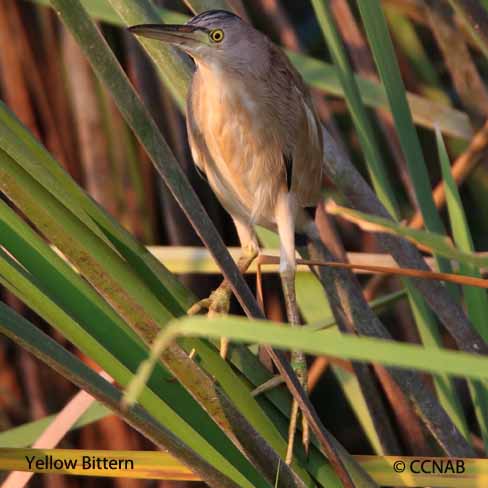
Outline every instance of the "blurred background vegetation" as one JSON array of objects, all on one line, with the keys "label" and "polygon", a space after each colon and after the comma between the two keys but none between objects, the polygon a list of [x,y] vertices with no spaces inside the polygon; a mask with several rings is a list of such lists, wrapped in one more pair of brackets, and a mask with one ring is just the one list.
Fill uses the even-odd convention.
[{"label": "blurred background vegetation", "polygon": [[[114,103],[105,86],[97,79],[79,45],[44,1],[1,0],[0,5],[0,98],[71,175],[103,208],[141,242],[149,246],[202,246],[199,238],[160,178]],[[443,114],[444,134],[475,250],[488,249],[488,128],[484,125],[488,114],[488,60],[461,16],[455,13],[449,0],[385,0],[381,2],[387,19],[406,90],[423,98],[413,114],[433,189],[442,179],[434,130],[438,107],[453,108]],[[151,113],[227,245],[239,245],[232,222],[194,168],[188,145],[183,114],[134,37],[112,22],[100,21],[101,30]],[[2,337],[0,341],[0,431],[5,431],[17,425],[42,418],[61,409],[76,391],[75,387],[17,345]],[[312,3],[287,0],[252,0],[230,2],[256,26],[290,51],[328,62],[333,62]],[[352,372],[351,362],[324,358],[310,359],[312,399],[324,423],[350,453],[358,454],[373,453],[371,441],[365,434],[349,402],[353,401],[344,378]],[[368,167],[344,96],[330,75],[296,57],[312,87],[313,98],[323,123],[344,148],[363,175],[368,177]],[[390,113],[376,103],[372,94],[367,110],[402,218],[409,221],[418,217],[419,204]],[[403,454],[431,454],[431,440],[382,368],[377,366],[374,376]],[[153,449],[153,445],[117,417],[110,416],[68,434],[60,446],[93,449]],[[355,2],[332,0],[328,2],[353,69],[366,80],[379,80]],[[421,342],[415,319],[406,300],[397,300],[382,311],[382,319],[395,339],[416,343]],[[374,254],[380,252],[374,236],[339,218],[334,219],[347,252],[367,253],[369,265],[376,263]],[[76,351],[60,333],[52,330],[11,292],[3,289],[2,300],[93,367],[93,360]],[[480,457],[485,450],[466,382],[455,381],[455,387],[473,444]],[[278,322],[285,319],[278,276],[268,273],[264,276],[265,316]],[[396,277],[359,276],[367,300],[399,290],[402,285]],[[204,297],[220,283],[220,274],[186,273],[178,277],[197,297]],[[32,479],[31,485],[61,488],[91,486],[95,480],[51,475]],[[188,484],[167,481],[155,482],[117,479],[96,481],[96,485],[137,488],[142,486],[183,487]],[[190,14],[181,0],[154,0],[154,4],[176,13]],[[449,222],[443,199],[437,199],[443,221]],[[192,267],[191,250],[182,250],[188,269]],[[178,264],[163,258],[163,264],[178,273]],[[341,199],[331,182],[327,182],[327,193]],[[442,332],[444,346],[456,347],[450,337]],[[94,13],[97,18],[97,1],[88,2]],[[236,301],[231,312],[242,313]],[[306,303],[306,288],[302,288],[302,303]],[[479,29],[488,29],[481,17]],[[247,280],[254,288],[254,276]]]}]

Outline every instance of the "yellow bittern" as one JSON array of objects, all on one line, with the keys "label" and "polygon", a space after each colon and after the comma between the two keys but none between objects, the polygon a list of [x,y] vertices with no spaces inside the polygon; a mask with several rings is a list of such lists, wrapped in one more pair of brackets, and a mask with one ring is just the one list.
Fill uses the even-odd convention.
[{"label": "yellow bittern", "polygon": [[[243,272],[258,254],[258,242],[253,226],[258,224],[278,232],[280,239],[280,272],[289,323],[295,325],[300,323],[295,294],[295,233],[309,234],[314,228],[313,223],[304,210],[317,204],[321,197],[323,164],[323,145],[322,130],[307,87],[284,53],[264,35],[232,13],[221,10],[205,11],[192,19],[185,25],[140,25],[129,28],[133,33],[171,43],[189,54],[195,62],[196,69],[187,98],[187,126],[190,145],[195,164],[207,180],[221,203],[233,218],[243,250],[238,265]],[[198,303],[190,312],[194,313],[203,307],[215,312],[228,312],[231,290],[226,281],[207,299]],[[306,367],[304,355],[295,351],[292,355],[292,364],[302,385],[306,387]],[[290,462],[298,407],[295,402],[290,431],[287,461]],[[308,428],[304,422],[304,445],[308,447]]]}]

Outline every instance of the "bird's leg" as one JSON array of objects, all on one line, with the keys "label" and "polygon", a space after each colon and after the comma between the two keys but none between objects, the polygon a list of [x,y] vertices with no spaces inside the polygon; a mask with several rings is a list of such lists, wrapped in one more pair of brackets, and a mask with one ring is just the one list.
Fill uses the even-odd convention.
[{"label": "bird's leg", "polygon": [[[211,317],[216,315],[227,314],[230,307],[230,300],[232,291],[229,282],[224,279],[219,287],[211,293],[209,297],[199,301],[192,306],[188,311],[188,315],[195,315],[204,309],[208,310],[208,316]],[[241,273],[245,273],[257,256],[259,251],[258,241],[253,229],[250,225],[245,224],[241,221],[234,219],[242,249],[241,254],[236,264]],[[228,350],[228,340],[225,338],[221,338],[220,354],[225,360]]]},{"label": "bird's leg", "polygon": [[[293,326],[300,326],[300,319],[296,300],[295,285],[296,259],[295,254],[295,240],[294,236],[297,207],[293,194],[287,193],[282,193],[278,198],[276,209],[276,219],[280,241],[280,274],[285,301],[287,314],[289,323]],[[291,364],[302,387],[306,390],[307,380],[307,370],[306,359],[304,353],[300,351],[292,351]],[[297,419],[299,414],[298,404],[294,399],[293,404],[289,428],[288,447],[286,457],[287,464],[291,464],[293,454],[293,450]],[[309,439],[309,431],[308,424],[303,416],[302,440],[306,451],[308,451]]]}]

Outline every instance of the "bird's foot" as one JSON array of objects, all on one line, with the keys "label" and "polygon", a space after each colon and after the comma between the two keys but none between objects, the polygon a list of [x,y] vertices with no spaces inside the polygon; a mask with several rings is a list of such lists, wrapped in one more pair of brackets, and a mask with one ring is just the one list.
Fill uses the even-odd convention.
[{"label": "bird's foot", "polygon": [[256,396],[263,394],[268,391],[271,390],[284,383],[284,381],[285,381],[281,375],[277,375],[273,376],[268,380],[251,391],[251,395],[255,397]]},{"label": "bird's foot", "polygon": [[[288,446],[285,460],[288,465],[292,464],[295,437],[297,428],[297,423],[300,413],[298,404],[296,400],[293,400],[288,436]],[[307,378],[308,374],[305,355],[299,351],[293,351],[291,364],[303,389],[307,392]],[[310,434],[308,422],[302,413],[302,442],[306,456],[308,456],[310,440]]]},{"label": "bird's foot", "polygon": [[187,311],[188,315],[195,315],[206,309],[209,317],[220,315],[228,314],[230,307],[230,301],[231,291],[224,282],[222,285],[211,293],[210,296],[197,302]]},{"label": "bird's foot", "polygon": [[[210,296],[195,303],[188,311],[188,315],[195,315],[206,309],[208,318],[229,314],[231,291],[225,280],[219,287],[210,294]],[[227,338],[221,337],[220,354],[223,359],[226,359],[229,344]]]},{"label": "bird's foot", "polygon": [[[286,463],[290,465],[292,463],[295,438],[298,420],[300,413],[297,402],[293,401],[290,419],[288,437],[288,443],[286,457]],[[251,392],[252,396],[258,396],[280,385],[285,381],[281,375],[277,375],[272,377],[267,381],[257,387]],[[302,414],[302,443],[306,455],[308,455],[310,440],[309,426],[304,416]],[[304,386],[303,375],[297,370],[297,375],[303,387]]]}]

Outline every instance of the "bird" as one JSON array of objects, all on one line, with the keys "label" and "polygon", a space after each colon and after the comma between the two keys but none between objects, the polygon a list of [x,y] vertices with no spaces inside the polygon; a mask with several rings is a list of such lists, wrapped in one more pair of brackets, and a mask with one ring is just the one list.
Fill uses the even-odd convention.
[{"label": "bird", "polygon": [[[316,207],[322,196],[324,140],[320,122],[307,86],[284,52],[264,34],[232,12],[221,10],[209,10],[196,15],[183,25],[155,24],[136,25],[129,28],[132,33],[168,43],[187,53],[196,64],[187,97],[186,116],[189,143],[196,168],[205,178],[220,202],[233,219],[241,245],[242,253],[237,264],[242,273],[246,270],[259,253],[259,242],[253,226],[259,225],[278,233],[280,242],[280,260],[279,269],[288,320],[292,326],[301,325],[295,290],[296,258],[295,235],[313,233],[314,223],[306,209]],[[225,281],[207,298],[194,305],[188,313],[197,313],[204,307],[211,313],[228,313],[231,293],[230,285]],[[302,386],[306,389],[307,375],[305,356],[299,351],[292,351],[291,363]],[[286,461],[291,463],[299,404],[293,402]],[[307,451],[309,442],[308,425],[302,416],[302,440]]]}]

